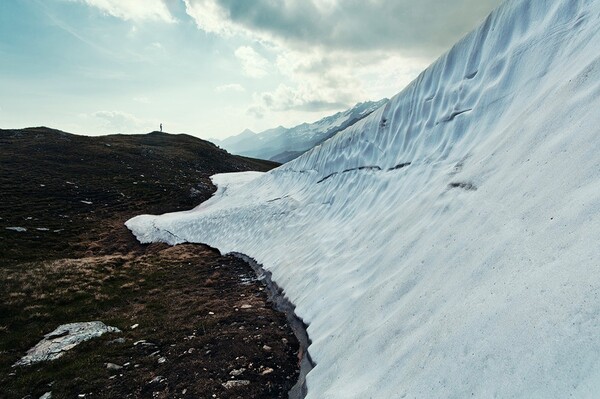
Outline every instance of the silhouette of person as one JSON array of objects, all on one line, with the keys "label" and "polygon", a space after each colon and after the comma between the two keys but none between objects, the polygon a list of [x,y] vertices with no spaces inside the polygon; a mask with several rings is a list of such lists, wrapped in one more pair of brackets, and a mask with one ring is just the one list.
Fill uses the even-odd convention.
[{"label": "silhouette of person", "polygon": [[160,127],[160,132],[164,131],[163,130],[163,126],[161,122]]}]

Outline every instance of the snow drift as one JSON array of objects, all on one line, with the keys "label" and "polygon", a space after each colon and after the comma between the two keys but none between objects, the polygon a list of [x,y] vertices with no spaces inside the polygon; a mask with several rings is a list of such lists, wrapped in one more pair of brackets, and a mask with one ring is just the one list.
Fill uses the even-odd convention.
[{"label": "snow drift", "polygon": [[496,397],[594,397],[600,390],[600,116],[600,2],[592,0],[512,1],[503,5],[380,110],[301,157],[267,174],[216,175],[217,195],[192,211],[158,216],[141,215],[126,223],[140,241],[205,242],[225,252],[243,252],[263,264],[297,307],[295,312],[309,324],[310,352],[316,366],[307,378],[309,398]]}]

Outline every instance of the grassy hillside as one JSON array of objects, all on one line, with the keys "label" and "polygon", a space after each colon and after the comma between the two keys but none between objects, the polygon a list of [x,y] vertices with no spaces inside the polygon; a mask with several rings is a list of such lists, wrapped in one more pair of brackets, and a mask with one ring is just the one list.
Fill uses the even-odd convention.
[{"label": "grassy hillside", "polygon": [[[54,398],[71,397],[180,397],[286,397],[296,378],[298,345],[283,315],[271,309],[267,296],[247,264],[233,257],[224,257],[211,248],[197,245],[166,246],[161,244],[139,245],[122,222],[139,213],[161,213],[192,208],[211,196],[215,189],[208,177],[215,173],[270,169],[278,164],[231,155],[208,142],[189,136],[158,133],[96,137],[77,136],[45,128],[0,131],[0,314],[0,398],[39,397],[50,390]],[[123,330],[121,334],[110,334],[80,345],[56,361],[25,367],[11,367],[27,350],[62,323],[99,320]],[[248,385],[226,390],[221,384],[233,378],[230,371],[245,369],[237,378],[249,381]],[[107,369],[109,362],[123,368]]]}]

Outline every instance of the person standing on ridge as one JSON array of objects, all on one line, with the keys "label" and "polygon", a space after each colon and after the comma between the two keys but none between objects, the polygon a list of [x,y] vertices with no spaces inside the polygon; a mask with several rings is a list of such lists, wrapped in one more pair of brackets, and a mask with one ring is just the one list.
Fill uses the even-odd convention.
[{"label": "person standing on ridge", "polygon": [[160,124],[160,132],[164,131],[163,130],[163,126],[161,122]]}]

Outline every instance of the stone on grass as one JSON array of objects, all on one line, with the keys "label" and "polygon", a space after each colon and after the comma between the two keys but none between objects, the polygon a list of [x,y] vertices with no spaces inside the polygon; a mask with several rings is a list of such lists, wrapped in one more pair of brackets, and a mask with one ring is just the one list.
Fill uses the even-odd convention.
[{"label": "stone on grass", "polygon": [[27,232],[27,228],[21,227],[7,227],[4,229],[18,232]]},{"label": "stone on grass", "polygon": [[119,370],[123,368],[124,367],[113,363],[107,363],[106,366],[107,369],[112,370]]},{"label": "stone on grass", "polygon": [[241,368],[239,369],[235,369],[231,370],[229,374],[233,376],[238,376],[242,374],[246,369],[245,368]]},{"label": "stone on grass", "polygon": [[224,383],[222,383],[222,386],[227,389],[230,389],[238,387],[245,386],[250,384],[250,381],[248,380],[231,380]]},{"label": "stone on grass", "polygon": [[151,384],[160,384],[166,381],[166,379],[164,376],[160,376],[160,375],[155,377],[147,383],[150,385]]},{"label": "stone on grass", "polygon": [[117,328],[108,326],[98,320],[93,322],[71,323],[60,326],[50,333],[45,335],[43,339],[34,347],[28,351],[26,355],[14,364],[13,367],[22,366],[26,366],[44,361],[54,360],[60,357],[67,351],[84,342],[110,332],[121,332]]}]

